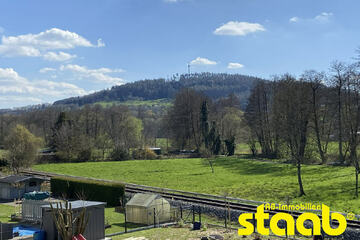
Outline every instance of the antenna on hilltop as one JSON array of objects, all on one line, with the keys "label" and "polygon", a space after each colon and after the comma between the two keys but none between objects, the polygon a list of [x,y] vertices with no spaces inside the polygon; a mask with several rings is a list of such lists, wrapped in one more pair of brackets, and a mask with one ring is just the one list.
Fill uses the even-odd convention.
[{"label": "antenna on hilltop", "polygon": [[188,64],[187,67],[188,65],[188,73],[190,76],[191,71],[190,73],[190,66],[192,65]]}]

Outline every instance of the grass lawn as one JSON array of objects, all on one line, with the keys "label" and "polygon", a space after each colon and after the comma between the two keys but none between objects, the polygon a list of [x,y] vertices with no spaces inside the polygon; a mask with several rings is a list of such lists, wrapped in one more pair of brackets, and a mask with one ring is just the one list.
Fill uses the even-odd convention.
[{"label": "grass lawn", "polygon": [[3,223],[10,222],[11,222],[11,214],[15,214],[15,208],[16,207],[7,205],[3,204],[0,204],[0,222],[5,222]]},{"label": "grass lawn", "polygon": [[[107,234],[121,232],[125,231],[125,227],[124,222],[125,224],[125,218],[124,214],[115,212],[115,208],[105,208],[105,224],[107,225],[111,225],[111,227],[106,229],[105,234]],[[127,229],[131,229],[136,228],[144,226],[143,225],[128,223],[127,224]]]},{"label": "grass lawn", "polygon": [[90,177],[122,181],[132,183],[190,191],[221,195],[227,194],[236,197],[255,200],[279,203],[286,203],[286,199],[290,198],[291,203],[308,203],[319,204],[323,203],[329,205],[331,209],[346,212],[350,211],[356,214],[360,214],[360,200],[354,198],[355,178],[353,167],[342,167],[311,165],[304,165],[302,172],[304,187],[307,196],[297,197],[298,191],[296,168],[290,164],[277,163],[258,160],[232,157],[217,158],[214,162],[214,173],[212,173],[207,160],[203,159],[136,160],[119,162],[95,162],[79,163],[49,164],[37,165],[32,168],[36,170]]}]

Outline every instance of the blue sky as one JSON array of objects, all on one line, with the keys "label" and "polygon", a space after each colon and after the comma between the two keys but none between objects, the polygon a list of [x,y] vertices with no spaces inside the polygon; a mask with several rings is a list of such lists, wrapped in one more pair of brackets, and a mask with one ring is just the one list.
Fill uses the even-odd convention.
[{"label": "blue sky", "polygon": [[191,63],[191,72],[218,72],[237,73],[267,78],[277,74],[288,73],[299,75],[305,70],[311,69],[327,71],[332,60],[351,61],[355,56],[355,49],[360,46],[360,24],[358,13],[360,1],[315,0],[103,0],[49,1],[41,0],[33,1],[1,0],[0,8],[0,108],[18,107],[33,104],[52,102],[66,97],[82,95],[113,86],[142,79],[149,79],[161,77],[167,78],[174,74],[187,72],[187,64]]}]

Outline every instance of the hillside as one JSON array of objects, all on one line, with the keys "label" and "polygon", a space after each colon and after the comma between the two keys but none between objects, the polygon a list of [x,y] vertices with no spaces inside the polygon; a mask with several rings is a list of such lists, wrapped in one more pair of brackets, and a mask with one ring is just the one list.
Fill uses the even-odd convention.
[{"label": "hillside", "polygon": [[200,73],[202,74],[191,74],[181,75],[175,80],[156,79],[150,80],[143,80],[125,84],[120,86],[115,86],[108,90],[104,90],[88,95],[80,97],[74,97],[61,100],[55,102],[54,105],[59,105],[74,104],[79,106],[99,102],[114,102],[137,101],[163,99],[171,99],[181,88],[191,88],[202,92],[213,99],[218,99],[222,97],[225,97],[232,93],[238,96],[243,107],[246,103],[246,101],[252,87],[257,81],[263,80],[255,77],[236,74]]}]

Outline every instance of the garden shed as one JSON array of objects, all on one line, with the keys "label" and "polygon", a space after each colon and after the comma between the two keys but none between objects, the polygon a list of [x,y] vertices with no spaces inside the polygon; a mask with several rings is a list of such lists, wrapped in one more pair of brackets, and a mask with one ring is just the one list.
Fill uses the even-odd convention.
[{"label": "garden shed", "polygon": [[11,176],[9,176],[4,177],[0,178],[0,199],[9,200],[18,199],[23,197],[25,193],[36,191],[40,191],[41,189],[41,185],[45,180],[45,179],[33,176],[9,175]]},{"label": "garden shed", "polygon": [[156,223],[161,223],[170,221],[170,205],[168,201],[159,195],[152,194],[136,193],[126,205],[126,219],[128,222],[140,224],[149,225],[154,224],[154,212],[155,214],[155,219]]},{"label": "garden shed", "polygon": [[[81,212],[84,207],[86,210],[86,215],[89,219],[85,230],[84,237],[88,240],[96,240],[105,238],[105,207],[106,203],[102,202],[86,201],[79,200],[70,202],[72,211],[74,217],[78,216]],[[54,222],[52,213],[50,205],[44,205],[46,206],[41,206],[42,210],[42,229],[46,232],[47,240],[58,240],[58,233]],[[55,204],[53,207],[57,207]]]}]

